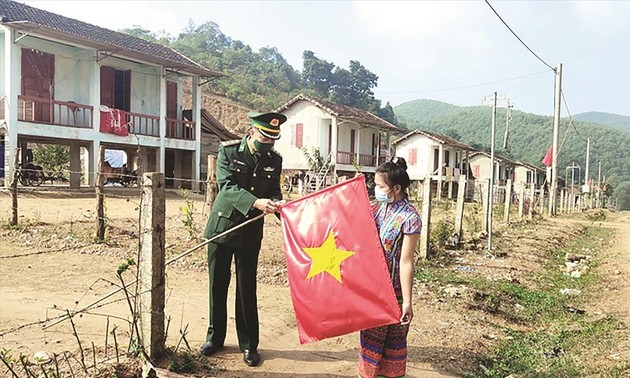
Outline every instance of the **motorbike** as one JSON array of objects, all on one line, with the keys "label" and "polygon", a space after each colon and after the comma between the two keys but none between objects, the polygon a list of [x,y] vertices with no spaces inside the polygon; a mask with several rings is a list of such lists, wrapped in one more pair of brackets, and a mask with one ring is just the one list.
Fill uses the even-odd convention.
[{"label": "motorbike", "polygon": [[20,166],[18,168],[17,176],[20,183],[24,186],[39,186],[43,183],[45,179],[45,175],[43,171],[43,167],[32,163],[27,163],[24,167]]}]

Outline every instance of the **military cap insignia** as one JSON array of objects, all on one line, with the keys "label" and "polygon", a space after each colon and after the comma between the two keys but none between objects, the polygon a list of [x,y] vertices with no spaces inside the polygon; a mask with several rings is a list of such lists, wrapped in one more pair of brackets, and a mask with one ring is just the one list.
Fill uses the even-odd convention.
[{"label": "military cap insignia", "polygon": [[279,120],[277,118],[273,118],[269,123],[270,125],[276,127],[274,126],[279,126]]}]

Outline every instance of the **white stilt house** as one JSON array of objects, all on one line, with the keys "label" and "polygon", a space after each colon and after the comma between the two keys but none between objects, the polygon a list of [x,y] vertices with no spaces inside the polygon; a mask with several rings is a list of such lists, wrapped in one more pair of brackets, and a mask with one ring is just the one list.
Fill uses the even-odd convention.
[{"label": "white stilt house", "polygon": [[[142,39],[96,26],[9,0],[0,0],[0,151],[0,176],[11,177],[13,169],[15,148],[22,147],[22,155],[17,160],[24,161],[26,146],[32,143],[67,145],[70,150],[70,187],[79,187],[82,175],[89,186],[95,183],[99,147],[123,150],[132,166],[141,170],[164,172],[167,178],[180,179],[184,187],[200,179],[201,143],[201,87],[207,80],[221,76],[171,49]],[[192,80],[192,121],[182,118],[184,80]],[[81,151],[85,157],[82,164]]]}]

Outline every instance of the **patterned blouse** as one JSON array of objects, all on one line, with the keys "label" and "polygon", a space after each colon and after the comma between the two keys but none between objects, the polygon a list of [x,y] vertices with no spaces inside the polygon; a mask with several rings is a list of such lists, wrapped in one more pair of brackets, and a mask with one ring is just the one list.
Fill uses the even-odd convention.
[{"label": "patterned blouse", "polygon": [[403,199],[391,204],[383,204],[374,208],[374,216],[383,249],[384,254],[391,277],[394,289],[398,299],[402,301],[402,293],[399,270],[403,238],[404,234],[416,234],[420,233],[421,223],[420,217],[415,208],[408,200],[407,195]]}]

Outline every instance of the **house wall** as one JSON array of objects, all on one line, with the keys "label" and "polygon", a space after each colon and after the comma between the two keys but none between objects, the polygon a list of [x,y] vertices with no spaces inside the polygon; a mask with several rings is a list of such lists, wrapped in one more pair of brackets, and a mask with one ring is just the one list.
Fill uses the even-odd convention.
[{"label": "house wall", "polygon": [[[21,49],[33,49],[54,55],[55,64],[54,79],[54,101],[71,101],[93,107],[93,128],[69,127],[18,121],[15,105],[7,116],[8,127],[5,135],[0,129],[0,137],[6,140],[5,147],[6,151],[15,148],[19,137],[20,141],[44,140],[50,143],[70,145],[77,142],[91,153],[87,164],[89,172],[94,172],[98,162],[94,156],[100,146],[121,148],[125,146],[135,146],[139,144],[151,152],[145,164],[155,170],[163,166],[163,156],[155,151],[163,151],[167,148],[191,151],[184,156],[190,161],[190,153],[197,150],[200,141],[194,141],[139,135],[120,136],[99,132],[100,116],[100,66],[108,66],[122,71],[131,70],[130,107],[131,112],[161,117],[160,134],[164,135],[165,125],[162,106],[166,100],[165,86],[166,80],[178,82],[178,118],[181,118],[181,107],[183,96],[183,75],[170,73],[166,78],[162,76],[163,67],[144,62],[135,62],[114,57],[97,57],[97,50],[90,48],[76,47],[39,37],[21,36],[14,44],[11,29],[0,26],[0,97],[5,95],[14,105],[21,90]],[[193,163],[184,161],[181,171],[188,178],[196,176],[197,171],[193,172]],[[5,159],[5,167],[13,165],[13,157]],[[64,107],[61,121],[66,121],[67,112]],[[191,159],[196,159],[199,154],[195,153]],[[95,180],[91,177],[91,184]]]},{"label": "house wall", "polygon": [[[490,157],[483,155],[477,155],[470,158],[470,165],[472,172],[476,179],[490,179]],[[512,179],[514,182],[514,177],[511,176],[514,166],[499,162],[495,160],[495,180],[503,180]],[[474,173],[479,172],[479,175]]]},{"label": "house wall", "polygon": [[[427,174],[432,175],[436,175],[434,167],[439,164],[434,162],[435,154],[435,150],[439,150],[440,144],[432,139],[422,135],[416,134],[396,144],[395,156],[405,158],[408,167],[407,171],[411,180],[423,180]],[[443,163],[452,168],[458,167],[458,162],[455,155],[462,156],[466,153],[450,147],[443,147],[442,151],[443,157]],[[416,148],[416,159],[415,164],[411,158],[411,150]],[[448,152],[448,159],[445,158]]]},{"label": "house wall", "polygon": [[328,129],[332,123],[331,116],[319,108],[306,101],[299,101],[282,113],[287,116],[287,121],[281,125],[281,133],[282,137],[275,143],[275,148],[283,157],[283,169],[298,169],[306,170],[310,167],[300,147],[292,145],[294,128],[296,124],[303,123],[303,131],[302,146],[310,152],[312,147],[319,149],[323,156],[328,156]]},{"label": "house wall", "polygon": [[[5,82],[5,61],[4,57],[6,56],[5,45],[5,39],[7,35],[3,27],[0,27],[0,98],[6,95]],[[3,104],[0,100],[0,106]]]}]

